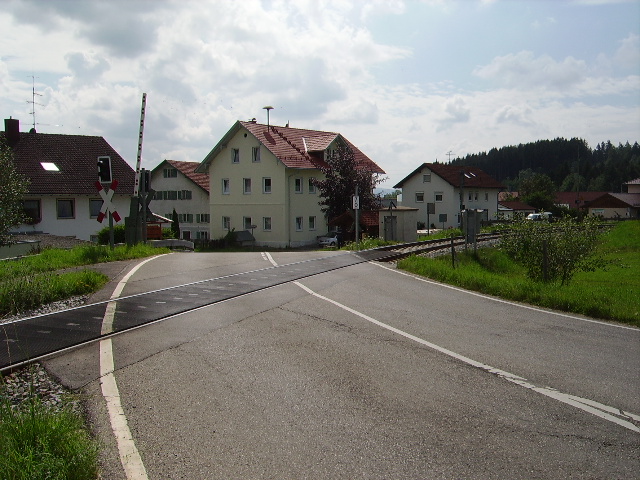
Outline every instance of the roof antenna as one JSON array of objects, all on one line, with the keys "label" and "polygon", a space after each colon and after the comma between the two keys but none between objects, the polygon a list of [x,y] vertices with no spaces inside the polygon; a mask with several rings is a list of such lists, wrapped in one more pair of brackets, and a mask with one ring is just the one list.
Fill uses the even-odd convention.
[{"label": "roof antenna", "polygon": [[269,126],[270,125],[269,120],[269,114],[271,109],[274,109],[274,107],[270,106],[266,106],[262,108],[266,110],[267,110],[267,126]]},{"label": "roof antenna", "polygon": [[43,106],[45,105],[35,102],[35,96],[42,96],[42,94],[36,93],[35,90],[35,76],[31,75],[32,81],[32,100],[26,102],[32,104],[32,111],[29,113],[32,115],[33,119],[33,132],[37,131],[36,130],[36,122],[35,105],[38,105]]}]

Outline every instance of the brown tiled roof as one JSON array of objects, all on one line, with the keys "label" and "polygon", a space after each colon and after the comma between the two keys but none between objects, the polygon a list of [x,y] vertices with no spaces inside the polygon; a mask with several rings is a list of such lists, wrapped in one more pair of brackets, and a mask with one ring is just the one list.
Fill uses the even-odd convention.
[{"label": "brown tiled roof", "polygon": [[194,162],[171,160],[167,159],[159,165],[156,169],[160,168],[163,163],[166,162],[178,170],[194,183],[200,187],[209,194],[209,175],[206,173],[196,173],[195,169],[199,166],[200,162]]},{"label": "brown tiled roof", "polygon": [[461,181],[461,172],[464,177],[464,188],[491,188],[504,189],[503,185],[492,177],[477,167],[467,166],[455,166],[436,163],[424,163],[392,188],[402,188],[402,185],[417,173],[426,168],[442,178],[454,187],[459,188]]},{"label": "brown tiled roof", "polygon": [[558,192],[555,194],[554,203],[557,205],[568,205],[572,208],[581,208],[590,202],[606,194],[608,192]]},{"label": "brown tiled roof", "polygon": [[591,208],[622,208],[633,207],[637,208],[640,207],[640,193],[606,193],[589,202],[588,207]]},{"label": "brown tiled roof", "polygon": [[[102,156],[111,156],[112,178],[118,180],[117,194],[133,194],[135,178],[135,172],[128,164],[107,142],[103,137],[93,136],[31,133],[21,132],[17,144],[12,148],[17,172],[30,180],[28,195],[97,195],[95,183],[98,179],[97,166],[97,157]],[[60,171],[46,171],[40,162],[48,162],[56,165]]]},{"label": "brown tiled roof", "polygon": [[308,169],[323,168],[327,166],[324,160],[324,151],[337,137],[345,142],[353,151],[359,166],[375,173],[386,173],[380,167],[344,137],[337,133],[260,124],[252,121],[248,122],[238,121],[211,151],[200,165],[198,171],[204,171],[207,164],[215,157],[228,141],[240,128],[244,127],[253,135],[275,156],[288,168]]}]

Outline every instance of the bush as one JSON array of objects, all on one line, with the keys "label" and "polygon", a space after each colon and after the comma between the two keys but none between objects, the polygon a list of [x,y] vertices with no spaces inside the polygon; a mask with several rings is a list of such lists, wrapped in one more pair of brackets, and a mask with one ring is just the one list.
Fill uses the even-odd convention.
[{"label": "bush", "polygon": [[500,247],[514,260],[526,268],[529,278],[539,281],[549,282],[560,281],[562,285],[568,284],[576,271],[592,271],[605,265],[592,257],[601,232],[597,220],[591,217],[579,222],[569,217],[565,217],[554,224],[524,220],[513,223],[509,231],[504,234]]},{"label": "bush", "polygon": [[[119,225],[114,225],[114,243],[125,243],[125,224]],[[102,228],[98,233],[98,243],[102,245],[107,245],[110,243],[109,238],[109,226]]]}]

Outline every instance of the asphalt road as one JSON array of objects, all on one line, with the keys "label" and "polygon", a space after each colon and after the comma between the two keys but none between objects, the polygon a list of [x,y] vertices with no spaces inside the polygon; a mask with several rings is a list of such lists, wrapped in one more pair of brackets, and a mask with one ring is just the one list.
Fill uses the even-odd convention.
[{"label": "asphalt road", "polygon": [[[407,275],[383,265],[363,263],[232,299],[114,337],[111,343],[122,410],[149,479],[288,479],[569,478],[638,478],[640,467],[640,422],[627,414],[640,414],[640,331],[502,302]],[[137,293],[188,282],[267,267],[335,253],[291,252],[264,254],[257,252],[230,254],[178,253],[146,262],[128,281],[122,294]],[[101,389],[99,348],[96,344],[49,360],[45,366],[68,385],[82,391],[97,434],[103,445],[103,479],[125,478]]]}]

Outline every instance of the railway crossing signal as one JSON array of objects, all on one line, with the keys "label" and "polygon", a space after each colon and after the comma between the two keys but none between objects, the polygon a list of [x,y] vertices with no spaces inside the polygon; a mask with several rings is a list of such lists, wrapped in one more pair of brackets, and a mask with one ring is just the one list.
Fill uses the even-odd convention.
[{"label": "railway crossing signal", "polygon": [[101,156],[97,158],[98,178],[100,183],[112,183],[111,158],[108,156]]}]

